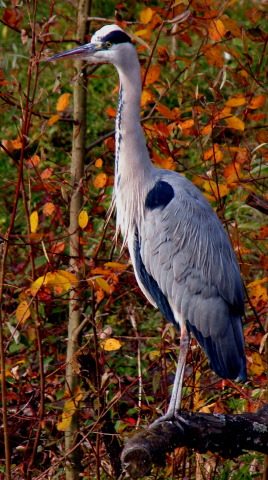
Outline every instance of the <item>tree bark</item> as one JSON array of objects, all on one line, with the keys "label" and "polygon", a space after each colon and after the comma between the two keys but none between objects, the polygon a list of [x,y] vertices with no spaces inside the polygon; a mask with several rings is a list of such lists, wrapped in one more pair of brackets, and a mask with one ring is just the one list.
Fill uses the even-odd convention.
[{"label": "tree bark", "polygon": [[[77,274],[79,280],[79,273],[80,245],[79,238],[81,234],[78,222],[78,218],[83,202],[83,195],[81,184],[84,172],[85,145],[86,131],[86,105],[87,83],[86,76],[82,73],[78,81],[74,86],[74,117],[75,123],[73,131],[73,138],[71,168],[71,175],[72,195],[70,203],[70,266]],[[72,397],[79,382],[79,377],[75,372],[72,365],[72,360],[79,347],[79,337],[76,333],[83,317],[81,312],[82,299],[78,289],[72,289],[70,293],[69,314],[67,349],[66,378],[66,389]],[[79,429],[78,415],[76,411],[72,417],[71,423],[65,432],[66,472],[66,480],[76,480],[81,472],[79,448],[72,450],[75,445]],[[77,35],[76,37],[80,44],[84,44],[88,26],[87,19],[90,13],[91,5],[91,0],[79,0],[78,4],[77,25]],[[85,62],[76,59],[75,64],[76,69],[80,72]]]},{"label": "tree bark", "polygon": [[268,453],[268,404],[266,404],[255,413],[247,413],[239,415],[205,414],[199,413],[183,412],[172,421],[166,421],[153,426],[129,439],[124,448],[121,457],[123,469],[133,478],[141,477],[149,474],[153,463],[160,465],[165,463],[165,455],[178,447],[185,446],[201,453],[208,451],[219,454],[224,457],[233,458],[246,452],[244,450],[252,450],[264,453]]}]

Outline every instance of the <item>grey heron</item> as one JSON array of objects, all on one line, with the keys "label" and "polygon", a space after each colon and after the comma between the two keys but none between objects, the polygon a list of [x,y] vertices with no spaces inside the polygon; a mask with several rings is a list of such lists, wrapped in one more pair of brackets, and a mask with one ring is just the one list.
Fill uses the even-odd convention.
[{"label": "grey heron", "polygon": [[155,168],[150,160],[140,120],[140,103],[142,90],[140,66],[136,50],[129,36],[117,24],[103,27],[93,35],[90,43],[53,56],[50,60],[77,58],[96,64],[110,63],[117,68],[120,84],[116,122],[116,131],[114,196],[116,207],[117,226],[127,243],[137,281],[142,291],[151,304],[159,309],[167,321],[173,322],[181,332],[180,353],[171,398],[167,412],[162,419],[171,419],[180,408],[184,373],[191,332],[207,354],[212,368],[219,377],[246,380],[246,362],[242,322],[244,307],[243,285],[236,257],[227,234],[213,209],[200,191],[188,180],[177,172]]}]

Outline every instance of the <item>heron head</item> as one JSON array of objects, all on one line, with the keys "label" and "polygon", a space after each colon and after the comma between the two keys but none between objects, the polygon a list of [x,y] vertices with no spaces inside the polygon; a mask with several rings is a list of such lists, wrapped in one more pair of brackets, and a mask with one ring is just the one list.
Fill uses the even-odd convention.
[{"label": "heron head", "polygon": [[[107,25],[98,30],[92,37],[91,42],[82,46],[60,53],[48,59],[48,61],[51,61],[69,58],[85,60],[89,63],[96,64],[111,63],[115,65],[120,62],[120,58],[122,57],[122,52],[134,47],[130,38],[118,25]],[[126,55],[124,55],[125,59]]]}]

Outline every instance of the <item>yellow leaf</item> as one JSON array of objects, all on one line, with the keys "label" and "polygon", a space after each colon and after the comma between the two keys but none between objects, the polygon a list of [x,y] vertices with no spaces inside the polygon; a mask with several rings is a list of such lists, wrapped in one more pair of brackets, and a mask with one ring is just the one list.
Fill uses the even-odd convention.
[{"label": "yellow leaf", "polygon": [[30,316],[30,309],[28,308],[28,304],[26,300],[23,300],[18,306],[16,310],[16,317],[18,321],[22,321],[24,323]]},{"label": "yellow leaf", "polygon": [[60,431],[66,431],[70,425],[72,420],[72,416],[68,416],[70,417],[66,417],[62,418],[62,421],[58,422],[57,425],[57,430]]},{"label": "yellow leaf", "polygon": [[70,424],[72,420],[72,417],[76,410],[76,406],[73,400],[71,399],[69,400],[67,400],[64,406],[62,416],[62,421],[57,423],[57,429],[60,431],[66,431]]},{"label": "yellow leaf", "polygon": [[57,111],[63,111],[68,107],[69,103],[69,98],[71,94],[70,93],[66,93],[62,95],[61,95],[59,99],[58,100],[57,105],[56,107]]},{"label": "yellow leaf", "polygon": [[235,116],[231,116],[231,117],[224,118],[225,121],[228,127],[231,128],[238,130],[244,130],[245,126],[242,120]]},{"label": "yellow leaf", "polygon": [[[50,285],[57,288],[58,287],[60,287],[67,291],[69,291],[71,287],[71,283],[67,277],[61,274],[63,272],[59,271],[57,271],[55,272],[50,274],[50,272],[47,274],[45,282],[46,285]],[[59,293],[61,293],[60,290]]]},{"label": "yellow leaf", "polygon": [[150,8],[149,7],[140,12],[140,18],[141,22],[145,25],[147,25],[150,21],[155,12]]},{"label": "yellow leaf", "polygon": [[224,25],[220,19],[216,20],[213,20],[210,24],[208,30],[208,34],[210,39],[216,42],[219,42],[226,32],[225,26]]},{"label": "yellow leaf", "polygon": [[151,35],[151,33],[149,29],[143,29],[136,31],[135,34],[138,38],[139,36],[149,39]]},{"label": "yellow leaf", "polygon": [[108,180],[108,176],[105,173],[101,173],[97,175],[93,183],[94,187],[100,189],[98,188],[102,188],[107,185]]},{"label": "yellow leaf", "polygon": [[95,280],[99,287],[103,289],[106,293],[110,293],[110,286],[107,281],[100,277],[97,277]]},{"label": "yellow leaf", "polygon": [[154,65],[150,67],[147,73],[145,81],[145,85],[148,85],[153,83],[157,81],[160,75],[161,66],[159,65]]},{"label": "yellow leaf", "polygon": [[87,226],[89,218],[87,212],[84,210],[82,210],[79,215],[78,219],[78,223],[81,228],[83,229]]},{"label": "yellow leaf", "polygon": [[34,233],[36,232],[38,225],[38,213],[39,212],[35,211],[30,215],[30,222],[31,232]]},{"label": "yellow leaf", "polygon": [[60,115],[58,114],[56,114],[51,117],[49,119],[47,123],[50,127],[51,126],[55,123],[60,119]]},{"label": "yellow leaf", "polygon": [[70,283],[70,284],[76,286],[78,285],[78,281],[75,275],[72,273],[68,271],[63,270],[59,270],[58,273],[62,276],[68,279]]},{"label": "yellow leaf", "polygon": [[246,100],[243,94],[238,94],[233,97],[229,99],[228,100],[225,104],[226,107],[235,107],[240,106],[244,104],[245,104]]},{"label": "yellow leaf", "polygon": [[34,295],[35,295],[36,292],[40,289],[43,284],[44,286],[44,276],[39,277],[36,281],[32,284],[31,289],[31,294]]},{"label": "yellow leaf", "polygon": [[111,338],[101,343],[101,346],[104,350],[109,351],[115,351],[120,349],[122,345],[118,340],[114,338]]},{"label": "yellow leaf", "polygon": [[249,106],[250,109],[256,109],[261,107],[265,104],[266,98],[267,97],[263,94],[252,99]]},{"label": "yellow leaf", "polygon": [[227,195],[229,191],[229,189],[226,185],[220,184],[217,186],[216,182],[212,181],[205,181],[203,185],[205,190],[208,192],[213,193],[213,194],[216,199]]},{"label": "yellow leaf", "polygon": [[268,300],[267,290],[264,285],[263,285],[259,283],[251,287],[250,295],[251,299],[258,298],[256,299],[261,299],[265,301]]},{"label": "yellow leaf", "polygon": [[251,287],[261,284],[266,283],[268,281],[268,277],[264,277],[264,278],[256,280],[248,284],[247,287]]},{"label": "yellow leaf", "polygon": [[103,160],[100,158],[99,158],[95,161],[95,165],[97,168],[101,168],[103,164]]},{"label": "yellow leaf", "polygon": [[103,265],[110,268],[114,270],[123,270],[127,268],[128,266],[127,264],[123,264],[115,262],[107,262]]},{"label": "yellow leaf", "polygon": [[47,202],[44,206],[43,211],[45,215],[52,215],[53,212],[54,214],[55,209],[55,205],[53,203],[49,202]]},{"label": "yellow leaf", "polygon": [[252,355],[252,363],[250,366],[250,370],[256,375],[260,375],[265,371],[265,367],[263,363],[262,359],[258,352],[253,352]]},{"label": "yellow leaf", "polygon": [[144,89],[142,93],[141,100],[141,107],[143,107],[149,102],[153,101],[154,97],[154,93],[148,90]]}]

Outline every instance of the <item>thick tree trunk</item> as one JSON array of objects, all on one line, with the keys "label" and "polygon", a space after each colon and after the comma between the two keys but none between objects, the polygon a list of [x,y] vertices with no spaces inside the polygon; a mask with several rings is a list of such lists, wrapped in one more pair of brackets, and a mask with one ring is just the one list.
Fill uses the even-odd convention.
[{"label": "thick tree trunk", "polygon": [[183,412],[172,421],[165,421],[137,434],[126,443],[121,456],[122,466],[132,478],[142,477],[149,473],[153,463],[164,464],[166,453],[174,450],[175,448],[185,446],[201,453],[208,451],[219,454],[224,457],[234,458],[248,450],[268,453],[268,403],[255,413],[248,413],[237,415],[203,414],[187,412]]},{"label": "thick tree trunk", "polygon": [[[70,265],[75,272],[79,272],[80,245],[79,241],[80,231],[78,223],[78,217],[82,206],[83,196],[81,185],[84,169],[86,126],[86,88],[87,84],[86,77],[83,73],[78,81],[74,86],[74,118],[76,121],[73,132],[73,138],[71,170],[72,197],[70,203]],[[72,359],[79,347],[79,336],[76,332],[81,322],[81,308],[82,300],[78,289],[71,290],[70,296],[69,313],[67,355],[66,376],[66,389],[72,396],[79,381],[79,377],[75,372],[72,365]],[[81,471],[79,450],[77,447],[73,452],[69,453],[75,445],[79,429],[78,417],[77,412],[72,416],[72,421],[65,433],[66,469],[66,480],[77,480]],[[91,5],[91,0],[79,0],[78,5],[77,26],[77,39],[81,44],[85,44],[85,36],[87,32],[88,23],[87,19],[90,13]],[[84,62],[80,60],[76,60],[75,65],[78,71],[82,69]]]}]

